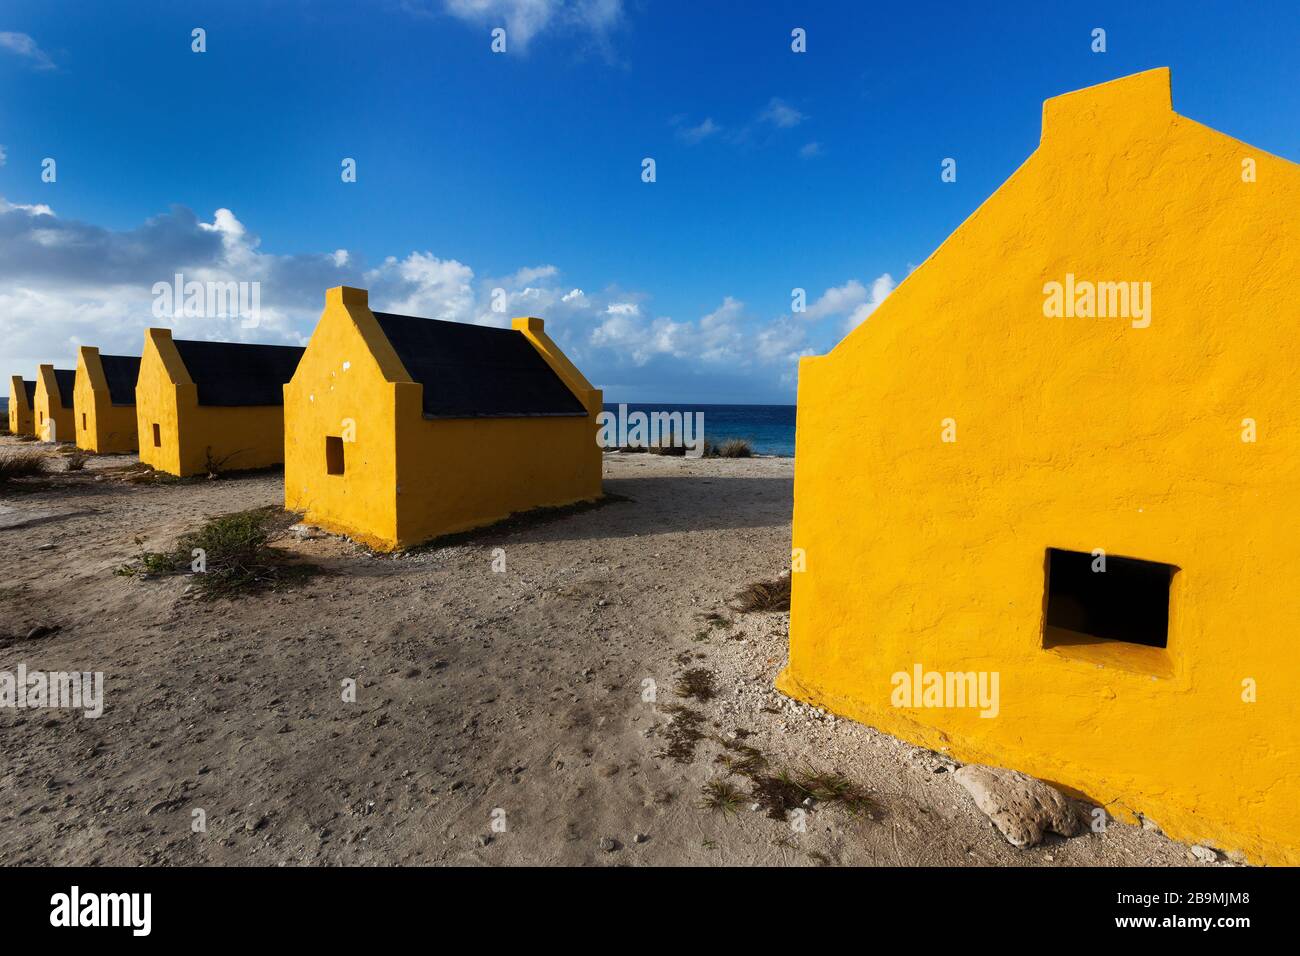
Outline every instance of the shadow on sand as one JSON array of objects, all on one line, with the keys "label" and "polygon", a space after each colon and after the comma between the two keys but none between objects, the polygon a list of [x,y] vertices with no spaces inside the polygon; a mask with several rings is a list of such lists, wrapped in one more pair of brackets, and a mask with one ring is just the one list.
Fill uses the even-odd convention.
[{"label": "shadow on sand", "polygon": [[606,497],[599,502],[523,513],[486,527],[441,538],[406,552],[417,553],[454,545],[486,544],[507,540],[518,543],[599,540],[698,531],[773,527],[790,523],[792,511],[792,480],[788,478],[747,477],[655,477],[605,479],[603,486]]}]

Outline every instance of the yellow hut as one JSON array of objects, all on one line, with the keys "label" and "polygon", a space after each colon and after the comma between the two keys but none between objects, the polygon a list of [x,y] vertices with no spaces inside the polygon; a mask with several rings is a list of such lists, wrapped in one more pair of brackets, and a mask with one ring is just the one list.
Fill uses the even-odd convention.
[{"label": "yellow hut", "polygon": [[382,550],[409,546],[440,535],[487,524],[519,511],[600,498],[602,465],[596,425],[602,398],[548,337],[541,318],[516,319],[509,330],[370,311],[366,290],[341,287],[328,290],[324,312],[285,395],[286,446],[285,477],[286,508],[304,512],[308,522],[350,535]]},{"label": "yellow hut", "polygon": [[1088,796],[1121,820],[1145,816],[1174,838],[1200,841],[1257,861],[1300,865],[1300,693],[1300,643],[1296,642],[1300,444],[1295,302],[1300,288],[1300,167],[1172,112],[1169,72],[1162,68],[1047,100],[1040,143],[1028,160],[861,325],[827,355],[800,363],[795,471],[790,659],[777,684],[785,693],[964,760],[1016,768]]},{"label": "yellow hut", "polygon": [[10,395],[8,409],[8,420],[10,432],[15,435],[35,435],[34,423],[35,419],[34,410],[36,382],[32,380],[25,380],[20,376],[11,376]]},{"label": "yellow hut", "polygon": [[135,404],[135,389],[140,367],[140,357],[101,355],[96,347],[81,346],[79,350],[75,381],[75,406],[77,410],[77,444],[79,448],[98,454],[130,453],[137,450],[137,420]]},{"label": "yellow hut", "polygon": [[244,470],[276,465],[284,460],[283,385],[290,380],[304,349],[296,347],[172,339],[169,329],[148,329],[136,389],[136,411],[141,461],[157,469],[181,477],[210,472]]},{"label": "yellow hut", "polygon": [[56,369],[50,364],[43,364],[39,366],[33,402],[35,433],[40,440],[53,442],[58,441],[74,442],[76,436],[74,407],[75,381],[75,370]]}]

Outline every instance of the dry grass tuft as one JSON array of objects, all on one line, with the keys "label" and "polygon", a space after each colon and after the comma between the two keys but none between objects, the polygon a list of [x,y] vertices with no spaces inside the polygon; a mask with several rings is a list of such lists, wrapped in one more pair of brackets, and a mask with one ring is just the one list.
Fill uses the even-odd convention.
[{"label": "dry grass tuft", "polygon": [[787,574],[770,581],[753,583],[742,590],[735,598],[736,609],[743,613],[788,611],[790,606],[791,577]]},{"label": "dry grass tuft", "polygon": [[39,477],[46,472],[46,456],[40,451],[32,449],[7,449],[0,452],[0,485],[21,479]]},{"label": "dry grass tuft", "polygon": [[732,438],[724,441],[720,444],[709,441],[705,441],[704,457],[717,458],[751,458],[754,454],[752,444],[749,440],[741,438]]}]

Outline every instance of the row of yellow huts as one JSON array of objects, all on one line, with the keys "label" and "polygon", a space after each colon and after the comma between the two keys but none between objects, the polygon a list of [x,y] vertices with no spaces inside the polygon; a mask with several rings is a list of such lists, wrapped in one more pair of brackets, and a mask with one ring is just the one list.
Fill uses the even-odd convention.
[{"label": "row of yellow huts", "polygon": [[140,357],[102,354],[95,347],[81,346],[75,371],[41,364],[35,381],[12,377],[9,430],[48,441],[75,441],[78,447],[97,454],[138,452],[141,462],[177,477],[285,465],[285,508],[303,512],[307,521],[388,551],[498,520],[518,511],[597,499],[601,493],[601,451],[595,439],[602,396],[549,338],[539,317],[514,319],[510,330],[370,311],[366,290],[339,287],[328,290],[324,312],[306,348],[174,339],[169,329],[149,328]]}]

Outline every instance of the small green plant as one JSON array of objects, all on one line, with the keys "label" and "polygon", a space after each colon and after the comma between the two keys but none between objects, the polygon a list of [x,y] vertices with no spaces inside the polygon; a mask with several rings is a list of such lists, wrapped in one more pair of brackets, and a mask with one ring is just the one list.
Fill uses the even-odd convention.
[{"label": "small green plant", "polygon": [[717,761],[731,774],[752,778],[758,775],[767,765],[767,757],[756,748],[742,743],[738,741],[722,741],[725,752],[718,756]]},{"label": "small green plant", "polygon": [[765,612],[786,611],[790,609],[791,578],[788,574],[774,580],[753,583],[744,588],[735,598],[737,611],[745,612]]},{"label": "small green plant", "polygon": [[733,784],[725,780],[715,780],[707,783],[701,788],[702,799],[701,808],[721,813],[725,816],[736,814],[743,805],[745,797],[742,791]]},{"label": "small green plant", "polygon": [[[269,506],[215,517],[197,530],[181,536],[172,550],[164,553],[143,551],[134,563],[120,567],[115,573],[125,576],[193,573],[195,586],[200,598],[234,597],[247,592],[276,588],[321,572],[321,568],[306,564],[288,564],[283,554],[269,545],[300,517]],[[143,539],[138,537],[135,542],[142,545]]]},{"label": "small green plant", "polygon": [[842,806],[849,812],[855,815],[872,811],[876,806],[875,802],[864,789],[839,773],[831,771],[827,772],[806,769],[798,772],[795,777],[797,785],[816,801],[824,803],[836,803]]},{"label": "small green plant", "polygon": [[20,479],[38,477],[46,472],[46,458],[42,452],[32,449],[7,449],[0,453],[0,485]]},{"label": "small green plant", "polygon": [[784,768],[772,774],[759,773],[751,777],[752,793],[753,798],[771,819],[783,820],[787,812],[798,807],[809,796],[798,785],[792,773]]},{"label": "small green plant", "polygon": [[837,773],[817,771],[806,768],[793,771],[783,769],[773,774],[757,773],[750,775],[753,799],[774,819],[784,819],[787,812],[800,806],[809,799],[818,803],[836,803],[853,815],[871,815],[878,808],[876,803],[863,788]]}]

